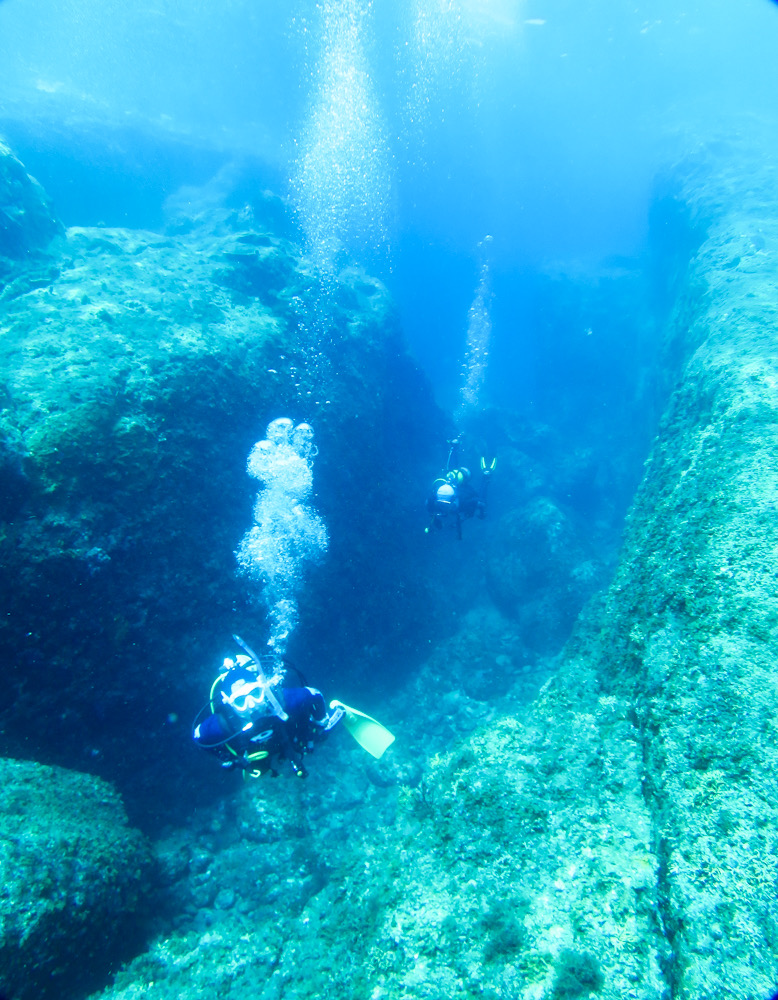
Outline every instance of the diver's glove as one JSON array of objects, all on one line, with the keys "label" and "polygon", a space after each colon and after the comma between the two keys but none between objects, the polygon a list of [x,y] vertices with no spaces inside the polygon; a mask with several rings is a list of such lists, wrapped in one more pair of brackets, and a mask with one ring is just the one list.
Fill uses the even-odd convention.
[{"label": "diver's glove", "polygon": [[[323,732],[329,732],[344,716],[347,710],[340,703],[332,702],[330,706],[332,710],[327,717],[325,722],[321,723]],[[333,710],[333,705],[336,706]]]}]

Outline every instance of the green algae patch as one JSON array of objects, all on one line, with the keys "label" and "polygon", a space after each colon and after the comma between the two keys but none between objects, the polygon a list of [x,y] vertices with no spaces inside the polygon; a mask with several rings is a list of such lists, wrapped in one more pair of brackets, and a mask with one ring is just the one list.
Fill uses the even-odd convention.
[{"label": "green algae patch", "polygon": [[622,702],[592,699],[582,663],[576,669],[548,685],[523,719],[502,718],[435,764],[424,792],[427,815],[419,814],[420,827],[410,850],[419,855],[401,912],[420,901],[455,916],[458,926],[456,995],[525,996],[555,996],[565,952],[598,955],[597,996],[662,996],[664,985],[657,958],[663,944],[653,925],[657,869],[651,850],[649,818],[640,793],[640,750]]},{"label": "green algae patch", "polygon": [[1,759],[0,764],[0,868],[3,876],[0,898],[0,988],[6,995],[25,1000],[77,996],[98,985],[126,954],[138,935],[132,928],[150,873],[150,854],[141,834],[129,827],[121,800],[109,784],[95,777],[29,762]]}]

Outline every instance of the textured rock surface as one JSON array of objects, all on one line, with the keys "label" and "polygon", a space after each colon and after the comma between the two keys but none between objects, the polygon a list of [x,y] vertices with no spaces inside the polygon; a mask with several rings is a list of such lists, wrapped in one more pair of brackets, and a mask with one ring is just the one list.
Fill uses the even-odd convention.
[{"label": "textured rock surface", "polygon": [[26,1000],[77,996],[96,986],[132,949],[138,935],[132,929],[150,863],[149,851],[140,834],[128,827],[122,803],[113,789],[98,778],[24,761],[0,759],[0,873],[3,881],[0,897],[0,990],[4,996]]},{"label": "textured rock surface", "polygon": [[694,258],[674,320],[675,350],[688,361],[664,422],[635,507],[628,546],[605,613],[613,649],[607,663],[621,689],[631,694],[644,748],[646,800],[651,811],[659,870],[659,912],[671,950],[665,972],[674,997],[769,996],[778,982],[778,912],[775,901],[778,814],[776,810],[778,605],[776,596],[778,403],[776,165],[768,160],[754,171],[755,151],[734,149],[715,174],[690,173],[683,192],[695,223],[706,225],[707,237]]},{"label": "textured rock surface", "polygon": [[586,602],[610,579],[616,562],[626,508],[624,498],[634,492],[645,456],[643,431],[636,433],[627,446],[608,428],[598,405],[585,432],[563,430],[498,409],[486,409],[471,419],[472,435],[483,442],[486,453],[499,455],[489,494],[489,529],[483,534],[483,573],[475,599],[482,600],[484,589],[502,613],[512,619],[524,645],[540,658],[559,654]]},{"label": "textured rock surface", "polygon": [[[234,549],[250,524],[255,485],[245,474],[245,459],[269,420],[283,414],[313,422],[320,451],[314,470],[315,505],[329,528],[330,551],[306,582],[292,656],[316,684],[348,683],[344,692],[395,683],[423,659],[424,641],[459,624],[459,615],[483,599],[485,567],[490,550],[492,590],[524,634],[516,640],[544,654],[558,651],[597,574],[563,504],[596,494],[599,521],[606,490],[591,486],[601,461],[586,454],[567,455],[558,433],[524,424],[507,414],[487,413],[471,437],[490,455],[501,452],[489,521],[468,525],[464,544],[453,538],[423,539],[424,493],[446,456],[447,427],[403,346],[385,287],[354,267],[323,280],[284,232],[283,205],[266,193],[234,213],[220,207],[219,192],[186,189],[170,200],[168,234],[105,228],[73,228],[42,251],[12,262],[0,300],[0,594],[0,647],[16,699],[12,711],[0,709],[6,752],[91,769],[119,782],[132,815],[156,823],[170,818],[160,807],[159,787],[175,788],[165,807],[188,802],[191,788],[218,781],[206,763],[187,754],[188,728],[232,631],[262,643],[264,608],[251,603],[247,581],[236,578]],[[8,153],[4,159],[30,247],[43,247],[57,223],[45,226],[46,199]],[[542,503],[567,530],[559,546],[541,528],[527,546],[525,505]],[[490,683],[488,670],[474,673],[470,688]],[[516,580],[528,568],[533,600]],[[477,468],[481,450],[467,458]]]},{"label": "textured rock surface", "polygon": [[547,498],[539,497],[501,518],[492,534],[487,570],[487,582],[490,594],[498,607],[517,620],[526,642],[534,649],[547,653],[556,653],[563,645],[584,604],[604,582],[605,574],[596,557],[594,547],[588,544],[581,526],[567,513]]},{"label": "textured rock surface", "polygon": [[[622,702],[598,695],[591,672],[580,663],[572,689],[558,682],[546,688],[527,720],[503,716],[448,756],[435,757],[422,778],[418,758],[482,725],[491,712],[522,702],[520,687],[480,703],[443,684],[442,674],[432,668],[415,694],[434,692],[451,729],[432,720],[410,731],[402,725],[414,696],[408,691],[380,715],[404,741],[377,765],[368,762],[342,732],[312,760],[312,782],[252,785],[233,805],[234,815],[210,816],[196,840],[185,845],[189,876],[176,884],[180,930],[164,934],[150,952],[134,961],[105,995],[113,1000],[140,997],[153,981],[152,1000],[175,996],[192,997],[209,988],[274,998],[322,996],[334,992],[345,997],[585,996],[595,986],[606,996],[664,996],[657,956],[666,947],[655,919],[657,862],[651,850],[650,816],[641,795],[641,746]],[[178,858],[182,848],[174,842],[164,846],[162,855]]]}]

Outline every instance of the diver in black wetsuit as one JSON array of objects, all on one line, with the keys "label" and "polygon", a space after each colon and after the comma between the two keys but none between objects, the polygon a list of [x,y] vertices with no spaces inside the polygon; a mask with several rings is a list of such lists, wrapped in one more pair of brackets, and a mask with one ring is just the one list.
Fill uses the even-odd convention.
[{"label": "diver in black wetsuit", "polygon": [[233,659],[225,659],[222,671],[212,685],[209,702],[198,714],[193,727],[193,739],[198,745],[215,754],[226,768],[238,768],[255,778],[267,773],[276,776],[281,761],[288,761],[293,772],[300,777],[308,776],[302,760],[344,715],[343,709],[339,707],[329,714],[321,691],[304,685],[283,688],[277,676],[266,676],[261,663],[251,656],[240,655]]},{"label": "diver in black wetsuit", "polygon": [[487,464],[485,458],[481,459],[481,482],[480,491],[473,486],[470,470],[466,467],[459,465],[460,438],[456,438],[448,442],[450,447],[445,474],[434,482],[426,504],[431,521],[424,532],[429,533],[432,528],[440,529],[447,521],[452,520],[455,525],[458,539],[462,539],[462,521],[476,516],[482,520],[486,515],[486,495],[488,480],[495,467],[496,459]]},{"label": "diver in black wetsuit", "polygon": [[[193,741],[220,759],[223,767],[241,769],[246,777],[259,777],[267,773],[277,777],[281,762],[288,761],[292,772],[300,777],[308,776],[303,760],[342,718],[351,736],[374,758],[379,759],[394,740],[394,736],[373,718],[336,700],[331,701],[328,712],[322,692],[307,685],[297,669],[286,662],[282,667],[271,657],[260,658],[237,636],[232,636],[246,653],[224,661],[222,670],[212,685],[208,703],[200,710],[193,723],[192,733]],[[282,687],[283,675],[288,667],[298,673],[299,683],[295,686]]]}]

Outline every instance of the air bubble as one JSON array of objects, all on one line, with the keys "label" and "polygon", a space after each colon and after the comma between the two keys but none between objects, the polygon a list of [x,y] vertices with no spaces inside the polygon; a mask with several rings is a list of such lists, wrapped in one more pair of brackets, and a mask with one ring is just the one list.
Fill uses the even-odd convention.
[{"label": "air bubble", "polygon": [[244,536],[235,553],[241,572],[261,587],[261,596],[268,609],[269,634],[268,645],[279,660],[283,658],[289,638],[297,622],[297,596],[303,584],[303,572],[306,565],[321,558],[328,548],[328,534],[323,519],[304,502],[312,487],[312,463],[317,453],[312,426],[306,423],[295,426],[289,418],[280,418],[267,425],[266,438],[256,443],[249,456],[247,467],[248,474],[263,483],[254,505],[254,524]]}]

